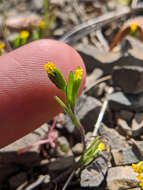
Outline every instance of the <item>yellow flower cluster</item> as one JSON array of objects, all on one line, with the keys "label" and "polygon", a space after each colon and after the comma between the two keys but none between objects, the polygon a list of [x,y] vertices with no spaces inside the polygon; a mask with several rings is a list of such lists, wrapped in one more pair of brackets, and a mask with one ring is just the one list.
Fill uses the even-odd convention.
[{"label": "yellow flower cluster", "polygon": [[138,28],[138,24],[134,23],[135,24],[131,24],[130,29],[132,33],[136,32],[136,31]]},{"label": "yellow flower cluster", "polygon": [[142,189],[143,189],[143,178],[142,174],[143,170],[143,166],[140,166],[140,162],[139,164],[132,164],[132,169],[133,167],[134,172],[138,173],[137,179],[141,181],[140,182],[139,184]]},{"label": "yellow flower cluster", "polygon": [[20,32],[20,38],[23,39],[27,39],[29,36],[29,32],[25,30],[24,30]]},{"label": "yellow flower cluster", "polygon": [[39,27],[40,29],[44,29],[45,27],[45,23],[42,19],[39,23]]},{"label": "yellow flower cluster", "polygon": [[44,65],[44,69],[46,70],[48,74],[52,74],[56,68],[55,64],[51,63],[53,62],[48,62],[48,63]]},{"label": "yellow flower cluster", "polygon": [[0,42],[0,51],[3,50],[4,46],[5,48],[5,42],[4,44],[1,40]]},{"label": "yellow flower cluster", "polygon": [[139,166],[138,164],[132,164],[132,169],[133,167],[134,172],[138,173],[142,173],[143,171],[143,166]]},{"label": "yellow flower cluster", "polygon": [[105,146],[104,143],[100,143],[98,147],[99,150],[105,150]]},{"label": "yellow flower cluster", "polygon": [[80,69],[78,66],[77,69],[75,71],[75,80],[81,79],[80,80],[82,79],[83,69]]}]

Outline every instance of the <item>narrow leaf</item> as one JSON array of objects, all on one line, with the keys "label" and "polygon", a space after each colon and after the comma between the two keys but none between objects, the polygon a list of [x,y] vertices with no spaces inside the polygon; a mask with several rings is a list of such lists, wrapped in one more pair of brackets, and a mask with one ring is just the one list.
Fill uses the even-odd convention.
[{"label": "narrow leaf", "polygon": [[55,99],[61,106],[65,111],[68,111],[68,108],[67,107],[61,99],[57,96],[54,97]]},{"label": "narrow leaf", "polygon": [[67,89],[66,96],[67,103],[71,105],[72,103],[72,97],[73,93],[72,95],[73,88],[74,76],[73,72],[70,72],[69,76],[68,81]]},{"label": "narrow leaf", "polygon": [[79,79],[77,80],[75,80],[73,85],[72,96],[72,105],[75,106],[78,96],[78,92],[81,82],[81,80]]},{"label": "narrow leaf", "polygon": [[61,90],[65,93],[66,93],[66,82],[64,77],[60,71],[56,68],[53,73],[49,73],[48,76],[51,81],[55,84],[55,86]]}]

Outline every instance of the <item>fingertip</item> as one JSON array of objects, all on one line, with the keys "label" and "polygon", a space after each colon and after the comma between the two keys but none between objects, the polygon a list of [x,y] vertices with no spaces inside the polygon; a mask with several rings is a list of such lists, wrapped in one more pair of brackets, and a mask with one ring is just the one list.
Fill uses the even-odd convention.
[{"label": "fingertip", "polygon": [[68,45],[58,41],[52,40],[38,40],[40,41],[35,41],[13,51],[5,55],[0,57],[0,100],[0,133],[1,131],[0,140],[0,145],[1,147],[12,142],[21,137],[25,135],[53,117],[61,111],[63,110],[54,99],[55,94],[64,100],[64,96],[62,92],[54,86],[54,84],[49,80],[46,72],[44,69],[44,64],[48,62],[53,62],[56,66],[62,73],[65,77],[67,79],[70,71],[75,70],[79,66],[84,70],[83,75],[83,79],[82,84],[80,90],[82,90],[84,86],[86,75],[86,71],[82,60],[80,56],[73,48]]}]

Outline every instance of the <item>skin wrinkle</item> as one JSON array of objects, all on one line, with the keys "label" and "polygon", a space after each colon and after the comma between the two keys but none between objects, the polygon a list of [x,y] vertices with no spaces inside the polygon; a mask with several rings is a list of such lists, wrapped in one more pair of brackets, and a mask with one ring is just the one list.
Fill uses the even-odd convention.
[{"label": "skin wrinkle", "polygon": [[[1,56],[5,59],[2,59],[3,64],[5,64],[0,72],[3,73],[1,72],[5,73],[6,78],[10,78],[13,83],[9,84],[11,83],[7,84],[6,82],[6,85],[8,85],[12,88],[16,87],[17,89],[20,86],[25,85],[25,79],[27,78],[27,74],[29,74],[25,71],[27,70],[24,70],[22,65],[17,61],[7,54],[5,56]],[[7,62],[8,59],[9,61],[9,63],[5,63]],[[6,66],[8,66],[8,70],[7,68]]]},{"label": "skin wrinkle", "polygon": [[[9,99],[9,103],[13,101],[14,101],[16,95],[17,101],[17,105],[20,104],[21,98],[24,94],[26,91],[23,89],[25,89],[29,86],[25,86],[25,84],[23,80],[24,79],[19,76],[24,73],[18,73],[16,72],[17,68],[16,70],[16,65],[18,65],[18,70],[20,66],[21,67],[19,63],[15,60],[14,60],[9,57],[7,58],[12,61],[9,63],[13,64],[14,62],[14,66],[15,66],[13,70],[12,69],[7,72],[7,69],[5,69],[1,70],[0,79],[0,81],[6,81],[2,83],[1,82],[1,87],[2,91],[0,90],[1,95],[3,92],[4,94],[4,96],[9,96],[8,101]],[[21,93],[19,89],[22,88],[23,90],[23,93]],[[9,107],[10,108],[9,104],[7,104]],[[25,76],[28,74],[24,75]],[[19,103],[18,101],[19,99]],[[20,69],[21,71],[21,68]]]}]

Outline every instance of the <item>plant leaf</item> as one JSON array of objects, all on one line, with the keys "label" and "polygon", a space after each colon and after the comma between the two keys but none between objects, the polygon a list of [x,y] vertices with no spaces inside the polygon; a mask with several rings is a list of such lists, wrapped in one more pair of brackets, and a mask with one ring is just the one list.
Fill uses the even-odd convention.
[{"label": "plant leaf", "polygon": [[68,81],[66,94],[66,98],[67,104],[72,105],[73,92],[72,94],[73,90],[73,89],[74,75],[72,71],[71,71],[69,75]]},{"label": "plant leaf", "polygon": [[64,103],[58,96],[54,96],[55,100],[59,103],[64,110],[68,112],[68,108],[67,107]]},{"label": "plant leaf", "polygon": [[72,97],[73,97],[72,100],[73,100],[72,104],[73,106],[77,103],[76,102],[78,96],[78,92],[81,82],[81,81],[79,78],[78,80],[74,80],[73,86]]},{"label": "plant leaf", "polygon": [[66,92],[66,81],[64,77],[60,71],[56,68],[52,74],[48,74],[48,76],[53,83],[54,83],[56,87],[63,91],[65,94]]}]

